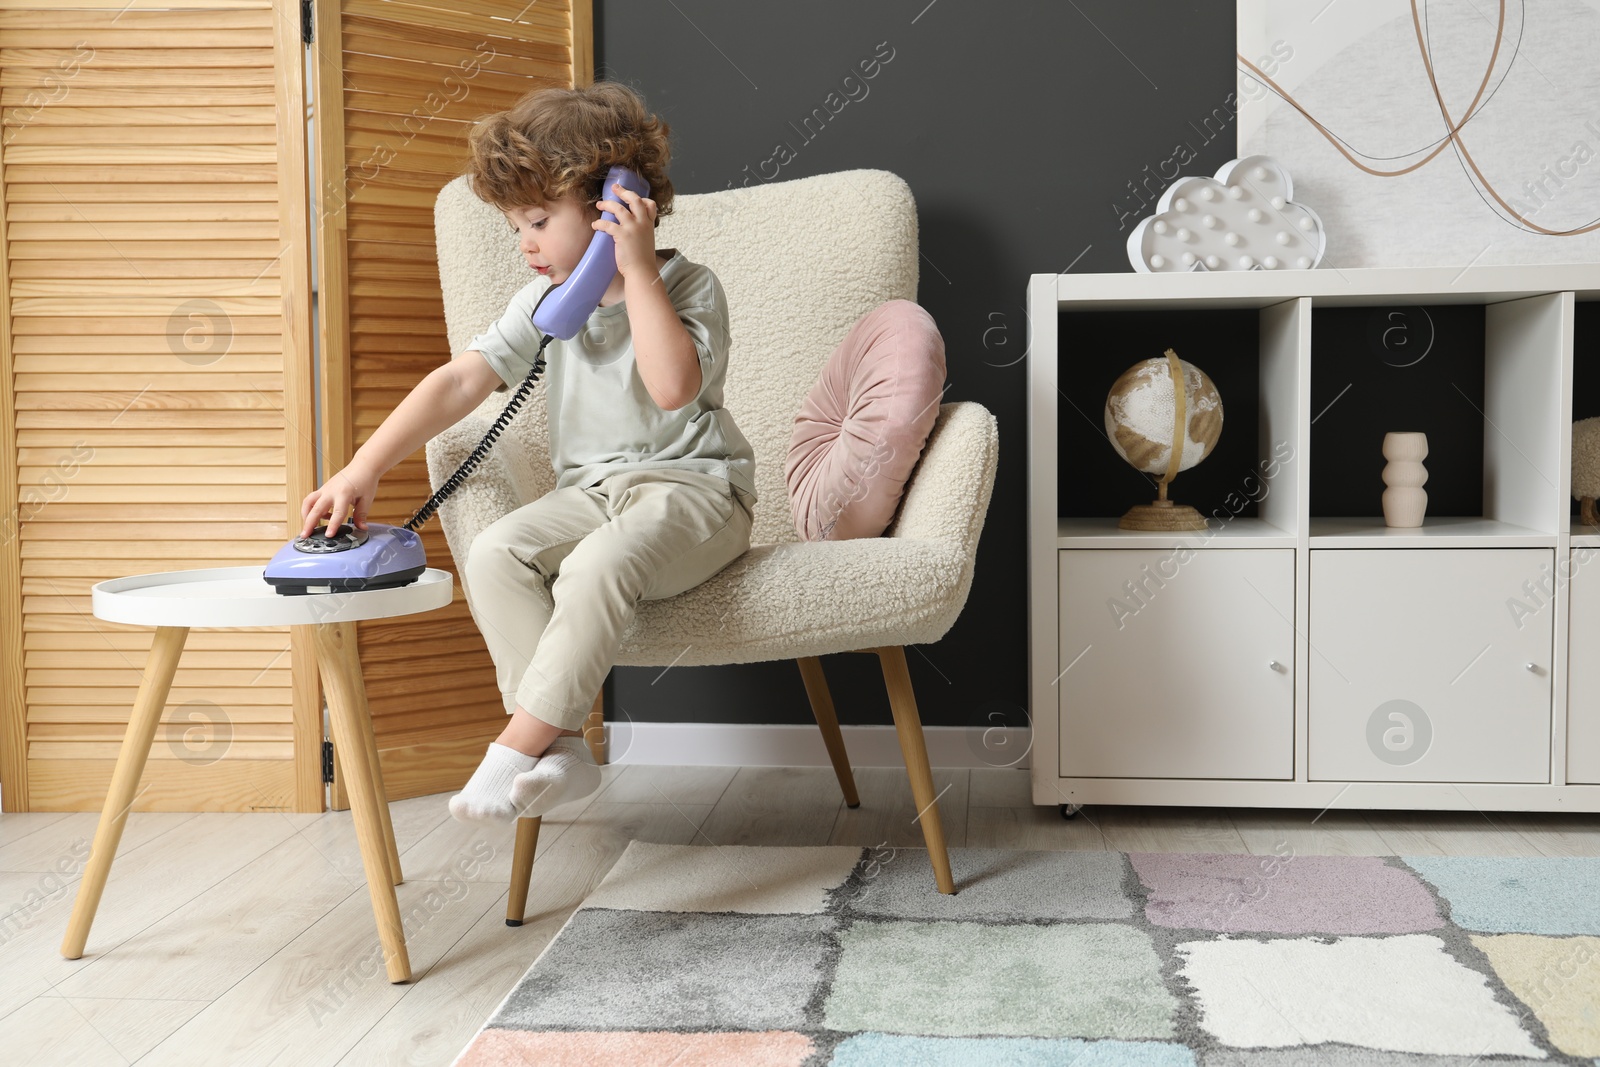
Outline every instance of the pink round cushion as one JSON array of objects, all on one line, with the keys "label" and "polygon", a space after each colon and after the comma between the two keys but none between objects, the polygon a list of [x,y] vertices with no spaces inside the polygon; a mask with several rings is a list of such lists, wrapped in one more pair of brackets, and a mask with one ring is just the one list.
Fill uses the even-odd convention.
[{"label": "pink round cushion", "polygon": [[889,525],[939,412],[946,367],[943,339],[928,311],[911,301],[896,298],[862,315],[832,354],[796,416],[784,472],[798,535],[807,542],[880,536]]}]

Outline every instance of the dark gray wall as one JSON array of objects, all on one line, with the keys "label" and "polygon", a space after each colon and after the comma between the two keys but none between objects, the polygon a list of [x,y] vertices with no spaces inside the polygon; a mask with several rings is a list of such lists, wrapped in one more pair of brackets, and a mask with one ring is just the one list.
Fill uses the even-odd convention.
[{"label": "dark gray wall", "polygon": [[[941,641],[906,653],[924,723],[931,725],[1023,725],[1027,706],[1025,288],[1033,272],[1127,272],[1126,234],[1177,175],[1210,174],[1235,155],[1234,4],[1229,0],[1201,3],[1082,0],[1028,3],[954,0],[834,0],[793,5],[729,0],[595,0],[596,76],[631,84],[673,128],[673,183],[681,194],[856,168],[886,168],[907,180],[918,204],[921,252],[919,303],[933,315],[947,343],[947,401],[975,400],[996,414],[1001,442],[998,476],[964,613]],[[616,720],[795,723],[812,721],[796,665],[786,661],[725,667],[616,668],[610,684],[608,717]],[[842,723],[891,723],[884,686],[873,656],[846,653],[823,659]],[[820,130],[796,131],[832,91],[850,101]],[[893,51],[871,80],[860,79],[858,63]]]}]

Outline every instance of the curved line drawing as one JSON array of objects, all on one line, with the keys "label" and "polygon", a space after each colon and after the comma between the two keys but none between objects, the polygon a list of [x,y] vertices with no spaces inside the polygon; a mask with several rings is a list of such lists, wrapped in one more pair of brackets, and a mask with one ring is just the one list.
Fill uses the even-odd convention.
[{"label": "curved line drawing", "polygon": [[[1425,166],[1441,153],[1447,145],[1454,144],[1479,183],[1471,185],[1481,198],[1486,191],[1498,205],[1511,215],[1523,231],[1551,236],[1577,236],[1600,229],[1600,219],[1568,230],[1554,230],[1539,225],[1526,218],[1508,204],[1481,171],[1459,132],[1489,101],[1480,100],[1492,74],[1504,37],[1506,9],[1506,0],[1499,0],[1499,19],[1496,27],[1493,51],[1478,90],[1459,123],[1453,119],[1439,89],[1418,12],[1416,0],[1409,0],[1420,54],[1434,97],[1445,122],[1447,132],[1438,145],[1422,159],[1398,170],[1382,171],[1368,166],[1346,150],[1343,140],[1318,121],[1295,99],[1242,54],[1236,53],[1236,58],[1250,70],[1251,76],[1265,84],[1309,121],[1340,154],[1359,170],[1377,177],[1398,177]],[[1514,50],[1496,91],[1509,73],[1518,51]],[[1513,225],[1499,211],[1494,211],[1496,217]]]}]

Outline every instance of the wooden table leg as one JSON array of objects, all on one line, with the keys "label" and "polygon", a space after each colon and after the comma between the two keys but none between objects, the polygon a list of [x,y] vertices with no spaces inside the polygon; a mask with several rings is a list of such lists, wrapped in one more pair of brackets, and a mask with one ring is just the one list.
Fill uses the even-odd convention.
[{"label": "wooden table leg", "polygon": [[328,704],[335,745],[347,769],[361,768],[346,775],[357,833],[378,932],[384,948],[386,971],[390,982],[409,981],[411,969],[393,882],[398,863],[391,869],[384,819],[379,809],[388,803],[376,794],[374,778],[367,767],[367,749],[357,715],[368,715],[356,641],[355,623],[313,624],[313,641]]},{"label": "wooden table leg", "polygon": [[384,843],[384,857],[389,873],[390,885],[401,885],[400,863],[392,826],[390,809],[384,784],[368,705],[365,698],[364,681],[358,677],[356,688],[359,708],[352,717],[361,731],[363,744],[352,753],[336,743],[335,750],[347,794],[351,777],[361,775],[371,779],[380,819]]},{"label": "wooden table leg", "polygon": [[[399,885],[403,880],[397,846],[392,825],[392,815],[382,774],[380,757],[369,707],[364,688],[364,678],[359,674],[358,650],[352,653],[357,673],[354,679],[354,688],[358,697],[356,713],[353,717],[362,732],[365,768],[372,781],[380,815],[387,858],[392,878],[392,884]],[[352,627],[349,641],[353,650],[357,650],[354,624],[347,624]]]},{"label": "wooden table leg", "polygon": [[75,960],[81,957],[142,774],[188,632],[188,627],[157,627],[88,859],[61,948],[62,957]]}]

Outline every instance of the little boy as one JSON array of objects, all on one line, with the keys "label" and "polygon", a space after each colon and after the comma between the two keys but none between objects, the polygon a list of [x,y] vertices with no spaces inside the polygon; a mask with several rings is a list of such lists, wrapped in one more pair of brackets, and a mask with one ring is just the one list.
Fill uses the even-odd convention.
[{"label": "little boy", "polygon": [[[639,600],[673,596],[706,580],[748,549],[755,495],[753,450],[722,403],[729,346],[728,305],[716,274],[673,249],[655,250],[654,230],[675,195],[666,171],[669,128],[625,85],[599,81],[587,88],[538,90],[471,129],[469,182],[476,195],[502,210],[536,279],[515,294],[503,316],[472,340],[468,350],[424,378],[357,452],[349,465],[304,500],[305,535],[327,515],[331,532],[352,507],[356,526],[363,529],[380,476],[486,399],[523,381],[543,338],[530,319],[541,294],[568,279],[597,231],[607,231],[615,241],[617,273],[587,323],[571,341],[551,340],[544,374],[551,461],[557,477],[555,490],[484,527],[469,547],[463,578],[473,616],[489,648],[509,721],[449,810],[460,821],[502,821],[535,816],[598,789],[601,775],[579,733]],[[597,186],[611,165],[627,166],[648,181],[652,197]]]}]

